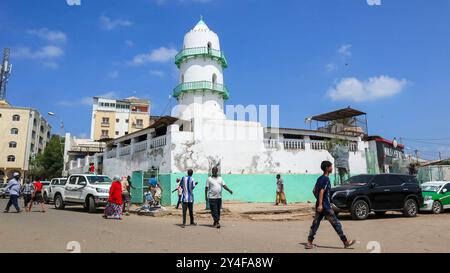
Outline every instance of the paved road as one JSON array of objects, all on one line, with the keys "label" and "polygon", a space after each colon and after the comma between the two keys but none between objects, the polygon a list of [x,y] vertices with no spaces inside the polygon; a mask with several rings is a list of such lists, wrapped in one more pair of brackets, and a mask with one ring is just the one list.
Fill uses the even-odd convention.
[{"label": "paved road", "polygon": [[[0,214],[0,252],[66,252],[67,243],[71,241],[79,241],[82,252],[234,252],[242,253],[253,252],[305,252],[303,245],[312,219],[307,216],[304,220],[284,222],[258,222],[247,220],[225,220],[221,231],[209,227],[210,221],[203,219],[199,220],[199,226],[182,229],[178,226],[180,218],[158,218],[134,216],[125,217],[123,221],[103,220],[100,213],[94,214],[85,213],[82,208],[74,207],[61,211],[56,210],[50,205],[46,213],[35,212],[18,214],[14,213]],[[328,223],[324,222],[319,232],[317,242],[321,247],[309,252],[368,252],[367,247],[368,243],[374,241],[379,242],[382,252],[450,252],[450,212],[440,215],[421,215],[416,218],[404,218],[399,215],[391,214],[381,218],[373,217],[365,221],[352,221],[345,215],[341,217],[344,228],[349,237],[357,239],[359,243],[351,250],[343,250],[337,236]],[[0,208],[3,210],[7,200],[0,200]]]}]

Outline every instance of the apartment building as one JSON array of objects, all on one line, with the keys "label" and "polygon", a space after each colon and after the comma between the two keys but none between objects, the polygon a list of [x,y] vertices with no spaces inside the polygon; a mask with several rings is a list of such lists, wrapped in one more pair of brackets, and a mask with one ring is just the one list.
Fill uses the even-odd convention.
[{"label": "apartment building", "polygon": [[37,110],[30,108],[12,106],[5,101],[0,101],[0,183],[6,182],[7,178],[11,178],[14,172],[19,172],[23,178],[29,169],[29,162],[32,157],[43,152],[51,136],[51,126],[41,115]]},{"label": "apartment building", "polygon": [[147,100],[134,97],[118,100],[98,97],[93,97],[93,108],[91,126],[91,139],[95,141],[109,139],[114,139],[143,129],[149,126],[150,118],[150,102]]}]

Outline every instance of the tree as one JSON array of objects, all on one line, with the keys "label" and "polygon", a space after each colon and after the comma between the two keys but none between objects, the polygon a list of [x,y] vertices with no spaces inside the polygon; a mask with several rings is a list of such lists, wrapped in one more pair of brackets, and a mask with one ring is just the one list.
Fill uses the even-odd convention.
[{"label": "tree", "polygon": [[48,178],[61,177],[63,169],[63,164],[64,138],[57,135],[53,135],[47,145],[43,153],[36,156],[30,160],[30,168],[29,175],[33,177]]}]

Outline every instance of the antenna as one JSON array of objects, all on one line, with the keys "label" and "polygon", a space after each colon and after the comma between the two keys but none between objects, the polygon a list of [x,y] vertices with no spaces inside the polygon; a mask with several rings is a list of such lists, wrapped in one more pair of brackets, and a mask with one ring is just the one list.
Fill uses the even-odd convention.
[{"label": "antenna", "polygon": [[9,62],[10,49],[9,48],[5,48],[3,52],[3,58],[0,69],[0,100],[6,100],[6,88],[8,80],[11,74],[12,66]]}]

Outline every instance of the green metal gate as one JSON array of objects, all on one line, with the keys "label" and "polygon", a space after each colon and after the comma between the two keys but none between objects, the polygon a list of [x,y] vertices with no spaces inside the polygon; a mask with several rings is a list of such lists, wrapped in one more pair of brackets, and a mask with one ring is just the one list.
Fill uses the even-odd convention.
[{"label": "green metal gate", "polygon": [[159,174],[159,170],[155,169],[152,169],[147,172],[140,171],[136,171],[132,173],[131,182],[134,188],[131,189],[131,200],[133,204],[143,204],[144,202],[144,193],[149,190],[148,182],[152,175],[155,175],[157,178]]}]

